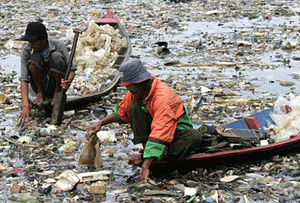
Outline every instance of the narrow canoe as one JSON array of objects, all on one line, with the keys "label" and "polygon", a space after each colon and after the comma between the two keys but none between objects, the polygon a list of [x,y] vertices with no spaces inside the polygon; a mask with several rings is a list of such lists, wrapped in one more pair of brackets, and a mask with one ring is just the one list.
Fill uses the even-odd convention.
[{"label": "narrow canoe", "polygon": [[[206,152],[193,154],[186,157],[182,166],[186,168],[191,170],[197,168],[213,167],[214,166],[234,165],[251,161],[255,161],[263,159],[268,159],[275,155],[284,155],[292,153],[300,153],[300,135],[290,135],[288,139],[283,141],[270,143],[263,145],[259,145],[259,144],[249,148],[231,149],[222,150],[211,152]],[[259,112],[248,117],[240,119],[231,123],[227,124],[222,127],[225,129],[237,129],[249,131],[254,130],[260,130],[267,126],[268,122],[274,123],[270,116],[270,112],[272,112],[274,108],[270,108]],[[152,169],[157,170],[161,170],[169,167],[170,166],[169,162],[165,161],[159,161],[152,165],[151,164]],[[254,117],[257,125],[259,128],[250,127],[249,122],[249,117],[252,122]],[[223,131],[219,131],[221,136]]]}]

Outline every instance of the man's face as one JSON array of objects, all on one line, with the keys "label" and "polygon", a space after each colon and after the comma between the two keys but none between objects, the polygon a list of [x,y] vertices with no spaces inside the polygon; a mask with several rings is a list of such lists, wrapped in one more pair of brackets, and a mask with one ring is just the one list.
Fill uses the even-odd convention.
[{"label": "man's face", "polygon": [[142,94],[142,92],[140,86],[136,84],[131,84],[133,85],[127,85],[126,87],[128,91],[129,91],[138,98],[141,98]]},{"label": "man's face", "polygon": [[37,51],[45,48],[46,46],[46,40],[44,39],[40,40],[38,40],[31,42],[29,42],[31,47],[34,51]]}]

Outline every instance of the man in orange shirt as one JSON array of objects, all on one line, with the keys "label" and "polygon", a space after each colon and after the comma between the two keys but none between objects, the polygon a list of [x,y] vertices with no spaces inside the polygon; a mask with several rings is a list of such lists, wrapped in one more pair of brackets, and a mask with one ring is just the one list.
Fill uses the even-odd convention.
[{"label": "man in orange shirt", "polygon": [[169,87],[162,82],[155,78],[148,72],[140,60],[130,60],[121,65],[120,70],[123,74],[121,81],[121,85],[125,85],[128,91],[124,97],[120,104],[114,106],[113,113],[102,119],[94,125],[87,129],[86,138],[89,139],[95,135],[105,125],[113,122],[124,123],[130,123],[134,135],[133,144],[143,143],[143,161],[141,175],[141,182],[147,182],[150,171],[151,164],[166,157],[170,160],[174,167],[180,172],[187,170],[179,163],[193,151],[202,149],[202,135],[198,130],[194,129],[189,116],[180,97]]}]

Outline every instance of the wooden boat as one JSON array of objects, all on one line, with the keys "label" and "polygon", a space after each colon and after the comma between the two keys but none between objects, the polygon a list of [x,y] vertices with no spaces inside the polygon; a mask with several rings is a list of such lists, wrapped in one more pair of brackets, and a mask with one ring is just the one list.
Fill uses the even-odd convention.
[{"label": "wooden boat", "polygon": [[[95,21],[96,24],[101,25],[109,24],[111,26],[115,29],[119,29],[120,31],[121,36],[126,38],[127,44],[127,46],[122,46],[118,53],[118,57],[112,66],[112,68],[119,69],[120,65],[124,62],[128,60],[132,52],[132,47],[130,39],[125,29],[120,22],[116,16],[111,11],[107,11],[105,16]],[[110,93],[117,85],[121,77],[121,73],[118,73],[111,78],[111,82],[105,89],[100,91],[101,92],[92,93],[84,95],[76,96],[68,96],[67,94],[67,99],[66,104],[64,109],[66,110],[82,108],[83,107],[90,103],[93,103],[98,101],[104,96]],[[32,102],[35,98],[36,95],[34,91],[30,88],[29,93],[29,100]]]},{"label": "wooden boat", "polygon": [[[187,169],[203,168],[208,167],[214,167],[228,165],[234,165],[251,161],[255,161],[263,159],[268,159],[275,155],[283,155],[291,153],[296,153],[300,151],[300,135],[290,135],[290,138],[286,140],[278,142],[268,143],[264,145],[257,144],[256,146],[239,148],[235,149],[229,147],[217,148],[211,147],[212,150],[208,150],[201,153],[192,154],[185,158],[184,162],[182,166]],[[267,124],[269,122],[274,124],[274,122],[271,118],[269,113],[273,111],[273,108],[270,108],[257,113],[249,117],[243,118],[234,122],[224,125],[222,131],[218,130],[218,134],[219,134],[229,142],[233,140],[247,140],[251,142],[250,137],[243,139],[242,134],[238,135],[227,135],[225,129],[236,130],[242,132],[260,131],[261,132],[263,131],[263,127],[268,127]],[[167,168],[171,165],[166,161],[159,161],[152,165],[151,164],[153,171],[162,170]],[[263,132],[262,136],[266,135],[264,138],[258,136],[257,141],[264,140],[267,136],[266,132]],[[245,137],[249,135],[249,133],[244,133]]]}]

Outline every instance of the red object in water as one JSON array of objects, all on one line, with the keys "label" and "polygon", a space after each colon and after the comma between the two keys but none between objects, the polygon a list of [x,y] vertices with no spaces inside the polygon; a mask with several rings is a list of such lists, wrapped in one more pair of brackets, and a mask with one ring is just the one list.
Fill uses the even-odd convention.
[{"label": "red object in water", "polygon": [[245,117],[244,119],[249,129],[261,129],[261,126],[258,121],[256,117]]},{"label": "red object in water", "polygon": [[287,113],[288,113],[292,111],[292,109],[289,105],[285,105],[286,114]]},{"label": "red object in water", "polygon": [[220,170],[213,172],[207,175],[208,178],[211,178],[217,176],[220,176],[218,177],[223,176],[224,172],[223,170]]},{"label": "red object in water", "polygon": [[25,168],[22,168],[14,167],[15,170],[9,173],[12,173],[10,174],[20,173],[24,172]]},{"label": "red object in water", "polygon": [[119,20],[113,15],[113,12],[109,11],[107,11],[106,14],[105,18],[101,18],[95,21],[95,22],[99,24],[99,23],[102,24],[118,24]]},{"label": "red object in water", "polygon": [[272,13],[269,13],[267,16],[268,20],[272,20]]}]

